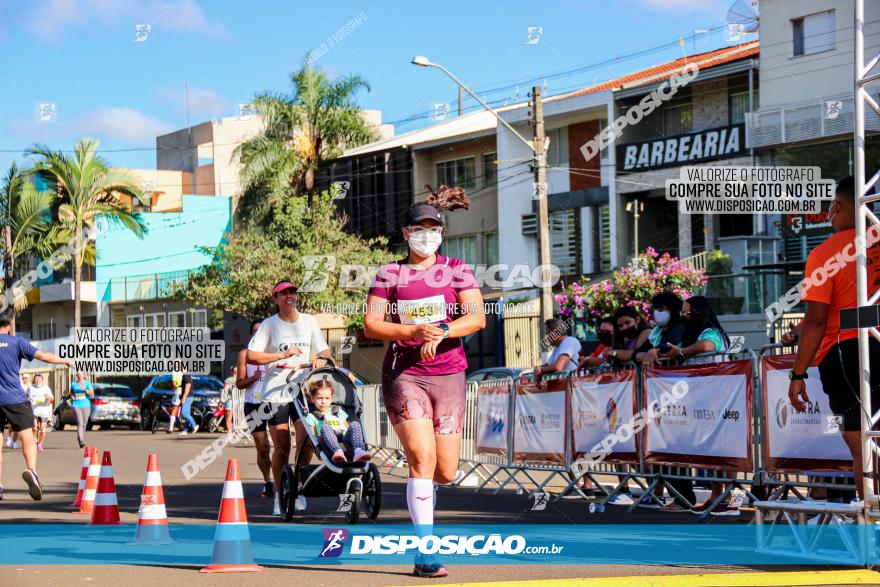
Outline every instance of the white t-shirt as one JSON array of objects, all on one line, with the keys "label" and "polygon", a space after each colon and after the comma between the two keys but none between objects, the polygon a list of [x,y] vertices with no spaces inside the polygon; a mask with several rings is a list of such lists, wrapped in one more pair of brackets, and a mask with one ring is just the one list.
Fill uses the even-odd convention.
[{"label": "white t-shirt", "polygon": [[30,401],[33,407],[46,406],[50,404],[50,399],[54,399],[54,394],[48,386],[44,384],[44,385],[38,387],[34,385],[30,386],[28,391]]},{"label": "white t-shirt", "polygon": [[311,357],[329,348],[314,317],[308,314],[299,313],[298,319],[291,323],[284,321],[276,314],[263,321],[260,327],[248,344],[248,349],[259,352],[274,353],[282,352],[294,347],[299,348],[303,354],[265,365],[266,372],[259,401],[278,403],[287,403],[293,399],[287,388],[286,379],[291,371],[289,367],[305,366],[311,364]]},{"label": "white t-shirt", "polygon": [[561,355],[568,355],[569,359],[561,371],[566,372],[577,370],[578,359],[581,349],[581,345],[578,339],[567,335],[553,350],[547,362],[548,365],[553,365]]}]

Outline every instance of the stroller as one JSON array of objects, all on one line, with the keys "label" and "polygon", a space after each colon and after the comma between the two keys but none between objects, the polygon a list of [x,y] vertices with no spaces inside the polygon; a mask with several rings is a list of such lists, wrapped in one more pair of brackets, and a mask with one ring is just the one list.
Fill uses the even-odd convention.
[{"label": "stroller", "polygon": [[[381,482],[378,467],[370,462],[336,464],[331,459],[331,453],[310,427],[306,425],[307,436],[303,447],[296,447],[296,454],[300,455],[303,449],[312,448],[320,463],[303,465],[298,457],[295,465],[284,465],[279,496],[279,503],[285,521],[291,520],[295,514],[295,500],[301,495],[307,498],[348,495],[354,495],[346,514],[348,523],[353,524],[358,522],[363,501],[364,512],[370,520],[375,520],[379,513],[381,504]],[[321,379],[331,379],[335,388],[333,406],[340,406],[349,415],[348,422],[361,420],[363,409],[355,384],[328,358],[328,365],[317,369],[292,371],[286,378],[299,417],[305,424],[305,416],[311,411],[306,393],[309,383]]]}]

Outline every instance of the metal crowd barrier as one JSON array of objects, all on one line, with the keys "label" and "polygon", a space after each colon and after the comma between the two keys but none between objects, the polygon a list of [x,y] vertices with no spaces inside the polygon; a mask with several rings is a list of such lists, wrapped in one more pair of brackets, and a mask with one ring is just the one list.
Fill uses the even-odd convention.
[{"label": "metal crowd barrier", "polygon": [[[462,473],[453,485],[461,485],[468,479],[476,481],[476,492],[493,487],[496,494],[511,484],[519,492],[537,493],[547,491],[552,481],[561,478],[565,487],[556,494],[556,499],[573,492],[588,500],[578,484],[586,477],[602,495],[598,502],[603,504],[621,494],[632,482],[642,490],[641,496],[633,501],[629,511],[643,504],[661,501],[656,493],[662,484],[670,495],[689,507],[695,506],[670,481],[682,481],[709,486],[713,483],[725,483],[720,495],[701,516],[703,520],[735,490],[741,490],[754,502],[782,495],[805,501],[811,499],[810,492],[820,488],[854,491],[854,485],[818,479],[842,474],[817,470],[792,470],[785,467],[768,467],[765,432],[768,414],[764,401],[761,355],[782,345],[775,345],[756,353],[748,349],[738,353],[714,353],[693,358],[681,366],[660,367],[653,373],[668,376],[679,372],[712,372],[711,365],[723,370],[738,363],[737,369],[745,369],[743,361],[748,361],[747,385],[751,385],[751,397],[746,397],[750,410],[746,427],[752,438],[745,458],[732,459],[751,463],[748,467],[711,463],[712,455],[668,459],[646,454],[649,422],[640,433],[633,436],[635,449],[630,456],[618,457],[612,452],[601,463],[574,467],[580,455],[575,449],[575,426],[573,410],[573,383],[579,378],[632,371],[635,377],[633,411],[642,414],[646,408],[646,374],[640,365],[627,364],[615,369],[604,367],[562,375],[543,376],[538,383],[532,375],[469,384],[461,452]],[[403,449],[388,420],[382,401],[380,385],[370,385],[361,387],[364,406],[364,424],[369,439],[373,439],[378,465],[394,467],[406,463]],[[541,401],[560,406],[559,419],[550,415],[539,423],[528,409],[528,403]],[[557,430],[563,444],[542,450],[529,435],[543,429]],[[611,489],[605,487],[599,477],[611,477],[617,480]],[[628,414],[616,414],[615,418],[627,418]],[[775,418],[782,418],[777,407]]]}]

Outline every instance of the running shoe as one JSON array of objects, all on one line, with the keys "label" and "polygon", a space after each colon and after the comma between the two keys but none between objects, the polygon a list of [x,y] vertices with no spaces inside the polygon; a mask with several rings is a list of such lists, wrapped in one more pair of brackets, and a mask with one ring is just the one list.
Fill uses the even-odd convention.
[{"label": "running shoe", "polygon": [[43,491],[36,471],[32,470],[27,470],[22,473],[23,480],[27,483],[29,495],[34,499],[38,501],[42,499]]},{"label": "running shoe", "polygon": [[85,446],[84,442],[80,441],[79,442],[78,440],[79,448],[83,448]]},{"label": "running shoe", "polygon": [[690,509],[690,512],[696,514],[701,514],[708,510],[714,501],[715,500],[710,498],[702,504],[694,507]]},{"label": "running shoe", "polygon": [[414,568],[413,575],[418,577],[427,578],[439,578],[446,577],[448,573],[444,566],[436,559],[426,557],[420,560],[424,561],[420,563],[418,557]]},{"label": "running shoe", "polygon": [[270,481],[266,481],[260,496],[264,498],[273,497],[275,492],[274,489],[274,484]]},{"label": "running shoe", "polygon": [[684,512],[689,511],[688,509],[678,503],[674,501],[670,503],[659,508],[659,511],[668,512]]},{"label": "running shoe", "polygon": [[740,515],[740,508],[729,504],[724,504],[726,505],[720,506],[711,512],[711,515],[716,516],[736,516]]},{"label": "running shoe", "polygon": [[273,502],[273,515],[275,516],[279,516],[281,515],[280,504],[278,495],[275,495]]},{"label": "running shoe", "polygon": [[625,506],[633,505],[634,501],[631,495],[624,493],[622,493],[610,498],[606,502],[607,505]]},{"label": "running shoe", "polygon": [[18,449],[22,446],[20,442],[16,441],[14,443],[13,441],[12,448],[14,449]]},{"label": "running shoe", "polygon": [[307,502],[305,496],[299,495],[295,501],[295,511],[305,511],[307,507]]},{"label": "running shoe", "polygon": [[43,452],[43,444],[41,443],[37,443],[37,448],[38,452]]},{"label": "running shoe", "polygon": [[355,448],[353,456],[353,460],[356,462],[365,462],[371,460],[372,456],[371,453],[360,448]]},{"label": "running shoe", "polygon": [[178,434],[181,435],[188,435],[188,431],[187,430],[183,430]]},{"label": "running shoe", "polygon": [[12,448],[13,446],[13,441],[11,436],[6,436],[5,439],[5,443],[7,448]]}]

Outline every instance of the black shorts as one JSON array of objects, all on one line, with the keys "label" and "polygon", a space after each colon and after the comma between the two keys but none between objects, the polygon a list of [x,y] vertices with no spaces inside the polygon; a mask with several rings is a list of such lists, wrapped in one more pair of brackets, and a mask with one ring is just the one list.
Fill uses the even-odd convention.
[{"label": "black shorts", "polygon": [[264,402],[260,403],[244,403],[244,413],[246,420],[250,418],[249,426],[251,432],[265,432],[267,428],[267,424],[273,426],[292,423],[299,419],[298,414],[291,403],[277,403]]},{"label": "black shorts", "polygon": [[4,429],[7,422],[10,424],[12,431],[17,432],[34,428],[35,420],[32,405],[29,401],[13,404],[0,405],[0,430]]},{"label": "black shorts", "polygon": [[[859,432],[861,428],[861,406],[859,398],[859,364],[857,339],[848,339],[832,346],[818,367],[823,389],[828,396],[831,409],[834,414],[843,416],[843,431]],[[869,336],[869,352],[871,379],[871,394],[872,410],[876,412],[880,407],[880,342]]]}]

